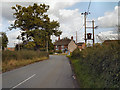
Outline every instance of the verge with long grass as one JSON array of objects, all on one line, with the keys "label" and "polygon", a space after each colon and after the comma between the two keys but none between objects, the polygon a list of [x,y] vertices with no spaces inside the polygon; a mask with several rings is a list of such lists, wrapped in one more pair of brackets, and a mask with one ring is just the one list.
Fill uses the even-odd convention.
[{"label": "verge with long grass", "polygon": [[32,63],[48,59],[49,58],[49,54],[46,52],[36,51],[26,50],[23,50],[19,51],[3,51],[2,54],[2,72],[5,72],[13,69],[27,65]]}]

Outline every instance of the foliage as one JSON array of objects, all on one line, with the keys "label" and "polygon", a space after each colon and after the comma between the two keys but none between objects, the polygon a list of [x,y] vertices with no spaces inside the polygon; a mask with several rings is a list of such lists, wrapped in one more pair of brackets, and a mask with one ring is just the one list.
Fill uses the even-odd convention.
[{"label": "foliage", "polygon": [[62,53],[62,51],[61,50],[57,50],[56,53]]},{"label": "foliage", "polygon": [[7,46],[8,42],[8,38],[6,34],[7,33],[3,33],[3,31],[1,35],[2,35],[2,50],[4,50]]},{"label": "foliage", "polygon": [[16,52],[17,51],[22,49],[24,47],[23,44],[16,44],[15,47]]},{"label": "foliage", "polygon": [[22,66],[23,66],[36,62],[48,59],[49,57],[47,52],[34,51],[28,50],[23,50],[21,51],[3,51],[2,56],[3,57],[2,60],[2,72],[5,72],[13,69],[18,68]]},{"label": "foliage", "polygon": [[23,50],[19,51],[3,51],[2,54],[2,61],[16,60],[23,60],[24,59],[26,60],[29,59],[27,60],[32,59],[44,57],[49,57],[49,54],[46,52],[37,51],[27,50]]},{"label": "foliage", "polygon": [[71,56],[71,57],[75,59],[80,57],[81,53],[79,48],[76,48],[73,52]]},{"label": "foliage", "polygon": [[[12,23],[10,28],[9,26],[9,28],[10,30],[18,28],[20,28],[21,31],[22,29],[21,38],[23,42],[26,42],[33,41],[33,42],[28,44],[27,47],[29,47],[33,46],[36,48],[34,49],[44,48],[48,46],[45,44],[51,41],[50,39],[51,35],[53,35],[57,36],[61,35],[62,32],[59,29],[58,31],[59,26],[59,22],[52,20],[54,21],[50,21],[50,19],[47,14],[48,8],[49,10],[49,5],[41,4],[39,5],[35,3],[34,4],[33,6],[29,5],[28,7],[23,7],[19,5],[17,5],[11,9],[15,10],[15,13],[13,14],[16,19],[13,25]],[[33,45],[34,42],[35,46]]]},{"label": "foliage", "polygon": [[54,46],[52,42],[52,40],[49,40],[48,45],[48,49],[51,50],[49,51],[54,50]]},{"label": "foliage", "polygon": [[54,52],[53,51],[49,51],[49,54],[54,54]]},{"label": "foliage", "polygon": [[[120,51],[119,53],[120,49],[120,46],[118,42],[114,43],[112,43],[108,45],[97,45],[93,47],[86,48],[86,49],[82,51],[81,56],[80,54],[79,59],[75,60],[77,58],[74,58],[75,56],[72,58],[70,59],[72,59],[72,63],[74,64],[76,75],[77,73],[77,78],[78,78],[81,85],[81,87],[90,88],[120,88],[120,56],[119,58]],[[72,52],[74,53],[76,52]],[[71,54],[73,55],[75,54]]]},{"label": "foliage", "polygon": [[32,42],[28,42],[25,46],[27,48],[31,48],[35,47],[35,43]]}]

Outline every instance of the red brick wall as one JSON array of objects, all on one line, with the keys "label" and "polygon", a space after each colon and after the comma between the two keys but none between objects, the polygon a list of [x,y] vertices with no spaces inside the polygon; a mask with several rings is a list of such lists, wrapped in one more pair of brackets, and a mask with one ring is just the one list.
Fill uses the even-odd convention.
[{"label": "red brick wall", "polygon": [[78,48],[83,49],[85,48],[85,44],[85,43],[81,45],[83,46],[78,46]]},{"label": "red brick wall", "polygon": [[54,50],[56,50],[56,46],[54,46]]},{"label": "red brick wall", "polygon": [[83,44],[82,45],[82,49],[86,48],[85,47],[85,43]]},{"label": "red brick wall", "polygon": [[[61,46],[57,46],[57,49],[60,50],[61,50]],[[56,50],[56,46],[54,46],[54,50]]]},{"label": "red brick wall", "polygon": [[58,46],[58,50],[61,50],[61,46]]},{"label": "red brick wall", "polygon": [[[58,48],[58,50],[62,50],[62,46],[58,46],[57,50]],[[68,50],[68,46],[66,45],[65,44],[64,49],[67,48]],[[54,50],[56,50],[56,46],[54,46]]]},{"label": "red brick wall", "polygon": [[15,48],[7,48],[7,50],[11,51],[15,51]]},{"label": "red brick wall", "polygon": [[68,46],[66,46],[68,45],[64,46],[64,50],[66,47],[68,50]]}]

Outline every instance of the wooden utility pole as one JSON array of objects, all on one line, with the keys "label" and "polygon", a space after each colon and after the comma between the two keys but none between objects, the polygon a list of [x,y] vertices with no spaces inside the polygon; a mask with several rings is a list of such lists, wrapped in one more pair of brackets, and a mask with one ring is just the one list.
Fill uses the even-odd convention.
[{"label": "wooden utility pole", "polygon": [[76,44],[77,42],[77,30],[76,32]]},{"label": "wooden utility pole", "polygon": [[[86,29],[88,28],[92,28],[93,30],[93,39],[92,38],[91,40],[93,40],[93,45],[94,47],[95,42],[94,33],[94,29],[98,27],[97,25],[95,28],[94,23],[95,21],[94,20],[90,21],[87,21],[86,19],[88,14],[91,14],[87,12],[83,13],[80,14],[83,15],[84,15],[84,19],[85,31],[85,47],[88,39],[89,41],[91,39],[86,38],[88,37],[86,37],[87,33]],[[87,27],[86,22],[92,22],[92,27]]]},{"label": "wooden utility pole", "polygon": [[49,37],[47,32],[46,40],[47,38],[46,43],[46,51],[49,52],[48,48],[49,46],[48,47],[49,41]]},{"label": "wooden utility pole", "polygon": [[84,15],[84,19],[85,27],[85,47],[87,42],[86,33],[86,14],[87,16],[86,12]]},{"label": "wooden utility pole", "polygon": [[[86,21],[88,22],[92,22],[92,27],[91,27],[85,27],[91,29],[92,28],[93,30],[92,34],[93,32],[93,39],[89,39],[89,40],[93,40],[93,47],[95,43],[94,32],[95,28],[97,28],[97,26],[95,27],[94,25],[95,21],[93,20],[91,21]],[[87,40],[88,40],[88,39],[87,38]]]},{"label": "wooden utility pole", "polygon": [[85,47],[87,42],[86,33],[86,16],[91,13],[85,12],[85,13],[81,13],[81,15],[84,15],[84,19],[85,31]]},{"label": "wooden utility pole", "polygon": [[92,20],[93,30],[93,47],[95,43],[94,34],[94,20]]}]

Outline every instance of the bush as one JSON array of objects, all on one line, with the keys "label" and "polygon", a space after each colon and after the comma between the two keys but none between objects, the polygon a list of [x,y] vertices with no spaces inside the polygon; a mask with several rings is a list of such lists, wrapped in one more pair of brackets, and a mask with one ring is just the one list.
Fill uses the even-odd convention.
[{"label": "bush", "polygon": [[56,53],[63,53],[61,52],[63,51],[60,50],[56,51]]},{"label": "bush", "polygon": [[49,54],[47,52],[41,51],[43,52],[39,51],[26,50],[23,50],[19,51],[3,51],[2,54],[2,61],[13,60],[19,60],[26,59],[24,60],[37,58],[45,57],[49,57]]},{"label": "bush", "polygon": [[49,51],[49,54],[54,54],[54,52],[53,51]]},{"label": "bush", "polygon": [[120,47],[119,43],[112,43],[108,45],[98,45],[94,47],[91,47],[87,48],[81,52],[78,52],[76,49],[72,54],[72,58],[70,59],[72,59],[76,58],[77,56],[77,63],[73,60],[72,61],[74,65],[76,71],[75,71],[79,80],[81,85],[83,85],[83,87],[94,88],[92,87],[97,88],[120,88],[120,55],[119,57],[120,53]]},{"label": "bush", "polygon": [[80,57],[82,53],[81,53],[79,48],[76,48],[72,53],[71,57],[75,59],[80,58]]}]

